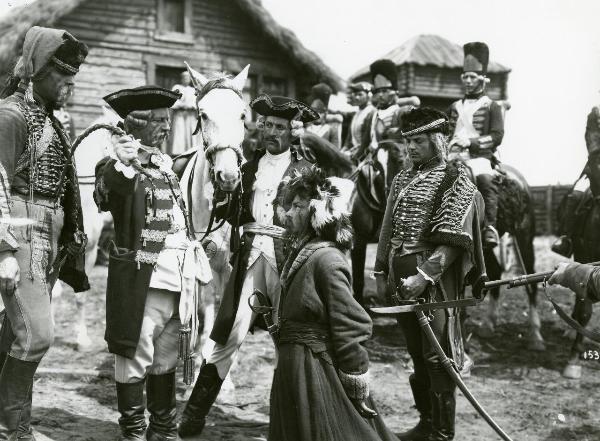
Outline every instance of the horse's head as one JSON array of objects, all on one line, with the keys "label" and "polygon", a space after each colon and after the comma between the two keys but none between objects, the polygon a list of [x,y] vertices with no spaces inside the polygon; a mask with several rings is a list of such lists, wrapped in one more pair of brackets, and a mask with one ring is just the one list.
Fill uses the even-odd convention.
[{"label": "horse's head", "polygon": [[240,166],[242,161],[242,146],[245,130],[244,123],[247,112],[247,106],[243,99],[242,93],[247,77],[249,64],[234,78],[222,74],[206,77],[193,69],[186,63],[197,97],[198,122],[196,132],[200,132],[205,154],[211,168],[211,178],[220,189],[227,192],[233,191],[239,183],[241,178]]}]

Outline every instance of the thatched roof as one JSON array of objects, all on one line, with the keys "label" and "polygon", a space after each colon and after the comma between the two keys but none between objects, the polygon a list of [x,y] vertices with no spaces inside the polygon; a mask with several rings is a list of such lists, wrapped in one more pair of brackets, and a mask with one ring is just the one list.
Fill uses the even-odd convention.
[{"label": "thatched roof", "polygon": [[[378,58],[390,59],[397,65],[413,64],[423,66],[428,65],[443,68],[462,68],[464,55],[462,46],[437,35],[419,35],[408,40],[403,44],[384,55]],[[488,73],[509,73],[510,69],[496,62],[490,60],[488,67]],[[354,79],[369,73],[369,66],[365,66],[350,77]]]},{"label": "thatched roof", "polygon": [[[21,49],[25,34],[30,27],[35,25],[48,26],[53,26],[55,22],[87,0],[39,0],[34,3],[16,8],[0,19],[0,75],[5,74],[13,65]],[[278,24],[271,15],[262,5],[260,0],[234,0],[241,10],[247,14],[252,21],[286,53],[299,66],[309,71],[317,80],[326,82],[337,90],[343,89],[344,81],[335,73],[313,52],[304,47],[300,41],[292,31]]]}]

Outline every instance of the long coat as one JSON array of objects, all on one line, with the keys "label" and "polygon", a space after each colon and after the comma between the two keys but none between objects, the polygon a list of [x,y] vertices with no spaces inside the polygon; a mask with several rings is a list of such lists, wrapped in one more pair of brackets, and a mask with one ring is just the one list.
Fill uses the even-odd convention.
[{"label": "long coat", "polygon": [[351,272],[344,254],[331,242],[324,242],[316,239],[307,243],[294,259],[289,271],[281,275],[284,283],[280,307],[280,318],[281,330],[278,348],[278,363],[274,376],[271,395],[269,441],[335,441],[358,440],[365,441],[396,440],[394,436],[385,426],[379,416],[370,421],[362,418],[348,397],[366,401],[373,406],[368,390],[368,353],[362,344],[369,339],[372,331],[371,318],[352,296],[351,283]]},{"label": "long coat", "polygon": [[[236,316],[244,277],[248,266],[249,257],[255,234],[244,234],[239,242],[235,241],[236,228],[250,222],[255,222],[252,212],[252,208],[254,193],[253,188],[259,161],[263,155],[259,155],[252,160],[246,163],[242,167],[241,196],[239,186],[236,191],[231,203],[234,210],[228,220],[234,227],[232,248],[234,252],[232,259],[233,269],[225,289],[221,303],[210,338],[220,344],[226,344]],[[280,217],[284,202],[284,182],[288,176],[292,176],[296,170],[313,165],[294,151],[292,151],[292,160],[284,174],[282,182],[279,186],[273,206],[274,210],[274,225],[283,227]],[[275,254],[278,270],[282,268],[284,261],[284,244],[282,240],[274,239]]]}]

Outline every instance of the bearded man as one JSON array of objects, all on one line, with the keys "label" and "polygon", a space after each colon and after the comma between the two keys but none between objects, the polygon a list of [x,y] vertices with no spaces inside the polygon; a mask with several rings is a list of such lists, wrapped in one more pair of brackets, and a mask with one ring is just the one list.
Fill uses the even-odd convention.
[{"label": "bearded man", "polygon": [[[447,117],[433,108],[413,109],[403,116],[403,135],[407,140],[412,168],[399,172],[393,180],[381,229],[375,264],[378,294],[397,304],[422,298],[426,303],[458,299],[467,283],[479,283],[484,272],[479,231],[478,211],[483,209],[481,197],[462,164],[446,163],[446,141]],[[408,351],[413,361],[414,371],[409,380],[420,419],[416,427],[399,435],[401,440],[417,440],[440,441],[453,439],[455,431],[455,384],[421,330],[415,314],[398,314],[398,322],[405,336]],[[446,353],[461,369],[464,354],[457,309],[430,311],[431,317],[430,325]]]},{"label": "bearded man", "polygon": [[[184,378],[191,383],[191,351],[198,328],[197,283],[208,283],[212,276],[207,258],[201,246],[194,240],[188,224],[186,209],[170,157],[159,149],[171,131],[169,109],[180,97],[180,93],[155,86],[144,86],[139,88],[120,90],[103,98],[123,120],[127,136],[120,137],[115,146],[115,157],[102,159],[96,166],[95,200],[102,211],[110,211],[114,219],[117,247],[111,251],[108,270],[105,337],[110,352],[115,354],[115,376],[120,426],[123,440],[169,441],[177,438],[175,372],[178,358],[184,358]],[[146,389],[150,422],[146,431],[144,389]]]},{"label": "bearded man", "polygon": [[465,96],[452,104],[448,113],[451,137],[450,146],[451,151],[454,147],[468,152],[467,165],[471,168],[475,178],[477,186],[485,201],[485,228],[483,234],[484,246],[494,247],[500,242],[496,228],[498,205],[498,189],[494,180],[492,164],[495,152],[502,141],[504,134],[504,120],[501,106],[485,94],[485,84],[490,81],[486,77],[489,58],[489,49],[485,43],[477,42],[464,44],[464,58],[463,71],[461,78],[465,91]]},{"label": "bearded man", "polygon": [[0,342],[0,439],[34,440],[30,425],[33,381],[37,367],[53,341],[53,322],[50,303],[52,288],[58,276],[77,292],[89,290],[84,268],[85,239],[78,186],[69,137],[52,112],[64,104],[74,83],[74,77],[88,52],[87,46],[65,31],[34,26],[25,35],[22,53],[0,103],[0,211],[3,221],[0,230],[0,292],[6,309]]}]

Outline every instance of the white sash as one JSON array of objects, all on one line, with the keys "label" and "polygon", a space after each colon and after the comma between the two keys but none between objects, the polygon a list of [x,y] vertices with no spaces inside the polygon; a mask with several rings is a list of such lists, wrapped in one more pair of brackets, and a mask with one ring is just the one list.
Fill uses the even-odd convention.
[{"label": "white sash", "polygon": [[491,103],[491,99],[487,96],[483,95],[476,101],[465,106],[465,101],[461,100],[456,103],[456,109],[458,113],[458,119],[456,125],[455,131],[453,135],[453,139],[468,139],[481,136],[474,127],[473,124],[473,119],[474,113],[478,111],[482,107]]}]

